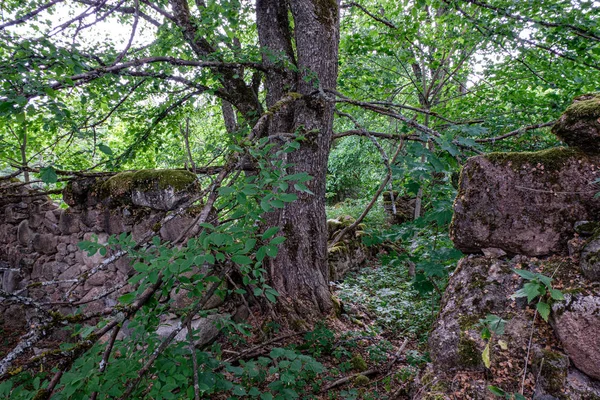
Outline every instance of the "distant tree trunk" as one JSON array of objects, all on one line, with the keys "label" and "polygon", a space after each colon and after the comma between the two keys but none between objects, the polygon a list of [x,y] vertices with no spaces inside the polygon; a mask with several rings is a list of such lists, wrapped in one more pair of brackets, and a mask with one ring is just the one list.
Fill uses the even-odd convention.
[{"label": "distant tree trunk", "polygon": [[[331,145],[334,104],[314,95],[318,89],[332,89],[336,88],[337,74],[339,34],[339,6],[337,0],[289,0],[289,10],[286,2],[277,0],[257,0],[257,24],[261,47],[283,56],[297,67],[297,71],[270,72],[266,77],[267,105],[271,106],[289,91],[312,96],[297,102],[285,112],[278,113],[271,121],[268,130],[269,135],[284,132],[300,132],[307,137],[298,150],[286,155],[286,162],[294,165],[286,171],[290,174],[305,172],[314,178],[307,185],[314,194],[298,193],[298,200],[273,213],[268,217],[270,225],[281,226],[287,239],[281,247],[278,256],[269,264],[269,273],[273,287],[281,294],[280,301],[286,311],[295,313],[298,318],[313,319],[331,311],[332,301],[328,285],[329,273],[327,262],[327,232],[325,210],[325,184],[327,163]],[[290,13],[294,23],[295,53],[292,44],[292,30],[289,18]],[[312,75],[317,79],[306,79]],[[270,62],[264,56],[264,63]]]}]

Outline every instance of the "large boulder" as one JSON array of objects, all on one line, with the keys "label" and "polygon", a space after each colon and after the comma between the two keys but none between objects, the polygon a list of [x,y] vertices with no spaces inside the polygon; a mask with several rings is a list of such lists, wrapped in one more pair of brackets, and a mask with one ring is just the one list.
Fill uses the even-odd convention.
[{"label": "large boulder", "polygon": [[111,207],[131,205],[141,207],[148,207],[155,210],[168,211],[173,209],[190,199],[199,191],[199,185],[195,174],[182,170],[160,170],[146,169],[148,170],[128,171],[119,173],[109,178],[104,177],[98,178],[87,178],[71,181],[63,192],[63,197],[66,203],[72,206],[89,207],[101,203]]},{"label": "large boulder", "polygon": [[600,93],[594,94],[586,94],[575,98],[573,103],[562,115],[552,129],[552,132],[563,141],[570,146],[576,147],[586,153],[596,155],[600,154]]},{"label": "large boulder", "polygon": [[[488,389],[489,385],[497,386],[509,393],[520,391],[525,364],[525,354],[529,354],[525,390],[528,399],[594,399],[600,392],[600,383],[596,380],[600,371],[600,340],[596,332],[600,332],[600,291],[598,286],[582,278],[577,263],[567,257],[555,257],[542,260],[520,256],[505,260],[472,255],[461,260],[450,280],[442,299],[440,312],[430,335],[429,346],[432,361],[419,382],[428,389],[419,394],[415,399],[450,398],[495,399]],[[554,304],[549,325],[534,313],[534,303],[528,307],[523,300],[514,300],[510,296],[525,283],[514,271],[517,267],[552,276],[555,287],[561,287],[567,300]],[[503,334],[494,334],[488,342],[481,337],[482,325],[480,321],[490,314],[506,320]],[[483,352],[489,342],[489,364],[486,368],[483,359]]]},{"label": "large boulder", "polygon": [[[442,300],[440,313],[430,335],[429,346],[432,362],[443,367],[448,372],[463,370],[483,370],[483,364],[481,354],[485,345],[480,336],[479,320],[485,318],[488,313],[499,315],[508,312],[512,301],[509,296],[517,289],[520,282],[512,272],[513,263],[488,258],[471,256],[460,260],[444,294]],[[519,330],[522,326],[522,320],[509,322],[518,325]],[[520,347],[523,343],[515,343],[514,347]]]},{"label": "large boulder", "polygon": [[462,169],[458,195],[454,205],[454,216],[450,230],[455,246],[465,253],[476,253],[485,248],[499,248],[510,254],[520,254],[530,256],[538,256],[567,253],[567,241],[573,237],[575,221],[596,220],[600,215],[600,198],[593,198],[598,190],[593,186],[593,182],[600,177],[599,166],[600,158],[583,153],[577,149],[565,148],[554,148],[538,152],[497,153],[471,158]]}]

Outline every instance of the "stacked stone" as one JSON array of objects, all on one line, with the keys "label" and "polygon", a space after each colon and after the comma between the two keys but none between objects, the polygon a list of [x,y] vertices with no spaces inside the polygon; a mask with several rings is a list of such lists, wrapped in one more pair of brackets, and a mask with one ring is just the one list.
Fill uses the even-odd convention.
[{"label": "stacked stone", "polygon": [[[77,247],[81,241],[96,241],[100,244],[106,244],[110,235],[131,233],[134,241],[138,241],[145,237],[158,234],[163,240],[173,241],[192,224],[196,216],[185,213],[161,225],[160,222],[168,212],[191,198],[199,189],[195,175],[185,171],[162,171],[146,170],[121,173],[109,178],[86,178],[70,182],[63,194],[65,208],[26,185],[12,181],[1,186],[0,211],[0,263],[1,288],[4,292],[29,297],[40,302],[64,303],[73,300],[86,303],[86,312],[100,311],[115,305],[118,297],[131,289],[125,284],[132,271],[129,258],[123,257],[92,274],[91,270],[96,268],[115,251],[110,250],[103,256],[99,252],[91,255]],[[24,318],[18,307],[10,306],[2,310],[5,321],[18,323]],[[122,288],[97,301],[90,301],[117,286]],[[74,280],[80,280],[76,286]]]}]

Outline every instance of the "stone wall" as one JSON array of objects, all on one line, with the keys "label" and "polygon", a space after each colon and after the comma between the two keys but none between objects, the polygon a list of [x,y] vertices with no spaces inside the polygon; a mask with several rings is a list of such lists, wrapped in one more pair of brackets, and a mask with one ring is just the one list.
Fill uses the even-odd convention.
[{"label": "stone wall", "polygon": [[[167,213],[192,197],[199,189],[195,175],[184,171],[145,171],[121,173],[112,177],[85,178],[71,182],[63,192],[63,198],[67,207],[63,207],[38,191],[18,182],[6,182],[0,188],[0,270],[2,298],[8,295],[29,297],[41,303],[86,304],[86,311],[95,312],[114,306],[118,297],[130,289],[125,284],[132,271],[128,257],[122,257],[105,266],[101,266],[103,260],[112,256],[115,250],[110,250],[104,256],[99,253],[91,255],[77,247],[81,241],[96,241],[105,245],[110,235],[125,233],[131,233],[134,240],[138,241],[149,235],[158,235],[164,240],[174,241],[195,218],[187,211],[164,224],[159,224]],[[10,301],[2,301],[5,321],[11,320],[11,315],[18,317],[19,308],[10,306]]]}]

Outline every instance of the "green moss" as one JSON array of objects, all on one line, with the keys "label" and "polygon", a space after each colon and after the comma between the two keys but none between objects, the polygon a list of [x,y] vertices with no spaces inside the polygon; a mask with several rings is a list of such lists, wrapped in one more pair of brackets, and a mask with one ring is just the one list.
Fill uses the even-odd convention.
[{"label": "green moss", "polygon": [[473,314],[469,314],[471,315],[461,315],[458,320],[459,326],[462,332],[475,328],[476,325],[479,324],[480,316]]},{"label": "green moss", "polygon": [[514,170],[519,170],[525,165],[535,167],[539,164],[543,165],[545,171],[554,171],[559,169],[568,161],[575,158],[581,158],[585,156],[579,150],[571,148],[558,147],[535,152],[492,153],[485,156],[490,162],[501,164],[510,164]]},{"label": "green moss", "polygon": [[[343,306],[341,302],[337,296],[333,295],[332,294],[331,298],[333,305],[334,315],[338,318],[340,318],[343,311]],[[332,275],[331,275],[329,276],[334,276]]]},{"label": "green moss", "polygon": [[477,368],[482,364],[481,353],[477,345],[473,339],[467,337],[465,334],[461,333],[458,348],[459,363],[467,368]]},{"label": "green moss", "polygon": [[353,381],[353,384],[356,386],[365,386],[369,384],[370,383],[370,379],[366,376],[361,374],[361,375],[356,376]]},{"label": "green moss", "polygon": [[197,182],[196,175],[188,171],[180,170],[160,170],[146,169],[148,170],[130,171],[122,172],[110,178],[102,183],[100,189],[101,197],[105,198],[110,197],[115,198],[126,197],[133,189],[142,190],[158,189],[160,190],[172,188],[176,191],[186,190],[192,188]]},{"label": "green moss", "polygon": [[594,119],[600,117],[600,94],[589,94],[587,95],[583,95],[576,98],[574,103],[565,110],[565,115],[569,120],[586,119]]},{"label": "green moss", "polygon": [[546,392],[553,396],[560,396],[564,387],[567,376],[568,366],[568,362],[567,358],[564,354],[547,350],[543,350],[539,364],[542,367],[539,373],[543,381],[543,386]]},{"label": "green moss", "polygon": [[365,372],[368,368],[368,366],[366,362],[360,353],[355,353],[350,361],[354,369],[360,372]]},{"label": "green moss", "polygon": [[600,223],[595,221],[592,221],[581,224],[574,228],[577,233],[581,235],[586,235],[592,233],[595,237],[598,232],[600,232]]}]

